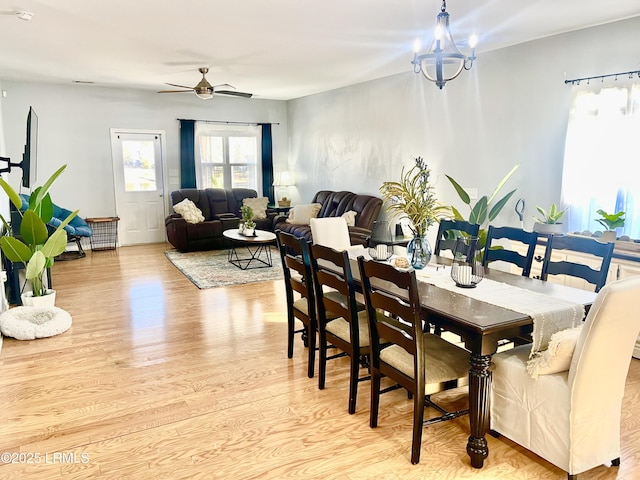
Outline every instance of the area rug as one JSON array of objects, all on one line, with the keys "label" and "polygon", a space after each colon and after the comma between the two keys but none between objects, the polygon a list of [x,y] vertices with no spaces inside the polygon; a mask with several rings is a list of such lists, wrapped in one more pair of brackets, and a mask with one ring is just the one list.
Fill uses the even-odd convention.
[{"label": "area rug", "polygon": [[171,262],[179,270],[200,289],[205,289],[240,284],[281,279],[283,275],[280,257],[276,249],[272,248],[272,257],[273,263],[272,267],[241,269],[229,263],[226,250],[221,250],[183,253],[176,250],[169,250],[164,253]]}]

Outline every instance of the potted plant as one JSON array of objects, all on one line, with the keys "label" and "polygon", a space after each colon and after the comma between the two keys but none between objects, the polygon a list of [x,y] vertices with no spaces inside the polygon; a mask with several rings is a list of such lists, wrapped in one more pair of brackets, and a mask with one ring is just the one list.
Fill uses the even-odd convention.
[{"label": "potted plant", "polygon": [[450,212],[449,207],[443,205],[438,202],[432,188],[429,178],[431,172],[427,165],[421,157],[416,157],[414,166],[407,171],[403,168],[401,172],[401,180],[384,182],[380,188],[380,192],[386,204],[386,210],[393,216],[408,218],[410,222],[409,226],[414,236],[407,246],[407,253],[410,262],[414,268],[423,268],[431,258],[431,249],[426,238],[427,229],[440,218]]},{"label": "potted plant", "polygon": [[454,206],[449,207],[453,213],[456,220],[465,220],[470,223],[480,225],[478,236],[478,251],[481,252],[486,243],[486,239],[488,223],[494,220],[504,207],[516,190],[512,190],[494,203],[496,197],[502,188],[519,167],[517,163],[498,184],[490,197],[484,195],[478,199],[475,204],[471,205],[471,197],[467,191],[457,182],[450,176],[446,175],[447,179],[451,182],[461,200],[470,208],[469,216],[467,220]]},{"label": "potted plant", "polygon": [[250,236],[254,236],[254,230],[256,225],[253,219],[253,211],[251,207],[247,205],[243,205],[241,208],[241,221],[239,229],[239,233]]},{"label": "potted plant", "polygon": [[617,238],[617,235],[614,229],[624,227],[625,223],[624,217],[625,213],[624,211],[620,211],[614,214],[610,214],[606,213],[603,209],[599,209],[596,213],[597,213],[601,216],[595,220],[602,225],[607,230],[603,232],[603,240],[610,242],[615,242]]},{"label": "potted plant", "polygon": [[60,168],[48,179],[46,183],[32,192],[27,209],[21,213],[22,198],[4,179],[0,178],[0,185],[22,217],[20,227],[20,237],[10,235],[11,229],[4,217],[0,216],[8,234],[0,238],[0,247],[5,256],[12,262],[25,264],[26,270],[26,279],[31,282],[32,291],[23,293],[23,304],[32,304],[39,297],[49,297],[45,303],[51,305],[55,304],[55,291],[47,288],[44,278],[47,269],[53,265],[54,257],[64,252],[67,242],[67,234],[64,228],[77,214],[77,210],[68,215],[50,236],[47,226],[53,215],[53,203],[48,192],[53,183],[65,169],[66,165]]},{"label": "potted plant", "polygon": [[547,211],[543,208],[539,206],[535,206],[540,216],[532,216],[537,221],[534,225],[533,230],[538,233],[547,235],[554,234],[559,234],[563,233],[563,225],[559,220],[565,215],[566,209],[560,210],[554,202]]}]

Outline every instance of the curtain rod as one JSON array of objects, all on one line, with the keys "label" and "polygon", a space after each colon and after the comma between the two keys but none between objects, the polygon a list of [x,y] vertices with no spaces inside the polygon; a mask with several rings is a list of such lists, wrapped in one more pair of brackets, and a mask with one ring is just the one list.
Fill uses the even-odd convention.
[{"label": "curtain rod", "polygon": [[618,73],[608,74],[596,76],[580,78],[569,80],[564,80],[564,84],[579,85],[581,81],[585,81],[589,82],[590,80],[597,79],[601,79],[603,82],[605,78],[612,77],[616,77],[615,80],[619,76],[628,76],[629,80],[633,78],[633,76],[637,74],[640,79],[640,70],[636,70],[634,71],[622,72]]},{"label": "curtain rod", "polygon": [[248,122],[223,121],[209,120],[186,119],[178,118],[177,121],[189,120],[201,122],[206,123],[223,124],[236,125],[255,126],[263,124],[280,125],[280,123],[266,122],[261,123],[255,122],[252,123]]}]

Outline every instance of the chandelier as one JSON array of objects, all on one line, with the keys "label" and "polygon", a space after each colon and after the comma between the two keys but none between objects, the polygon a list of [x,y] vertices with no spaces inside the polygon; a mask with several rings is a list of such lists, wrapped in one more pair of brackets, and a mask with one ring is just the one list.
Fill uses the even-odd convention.
[{"label": "chandelier", "polygon": [[446,82],[456,78],[464,70],[470,70],[475,59],[475,47],[477,43],[477,35],[472,35],[468,43],[472,50],[470,56],[465,56],[457,47],[450,32],[449,15],[446,11],[446,0],[443,0],[441,10],[437,18],[433,41],[429,49],[424,54],[418,54],[419,46],[417,40],[413,61],[414,73],[422,72],[427,79],[433,82],[442,90]]}]

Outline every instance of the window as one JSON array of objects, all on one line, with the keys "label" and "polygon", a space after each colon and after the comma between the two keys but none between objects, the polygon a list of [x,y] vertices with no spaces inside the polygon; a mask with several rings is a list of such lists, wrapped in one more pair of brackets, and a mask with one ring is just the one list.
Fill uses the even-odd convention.
[{"label": "window", "polygon": [[196,182],[198,188],[251,188],[261,194],[262,186],[261,175],[260,128],[253,126],[233,126],[208,124],[204,122],[196,122],[195,131]]},{"label": "window", "polygon": [[143,140],[122,140],[122,146],[125,192],[153,191],[157,190],[156,168],[155,159],[154,142]]},{"label": "window", "polygon": [[592,88],[575,87],[566,140],[562,191],[564,204],[569,207],[568,216],[569,231],[596,231],[604,228],[593,219],[598,218],[597,210],[602,209],[609,213],[625,211],[625,226],[617,231],[618,235],[627,235],[634,239],[640,238],[640,160],[640,151],[638,147],[640,131],[640,82],[629,82],[610,87]]}]

